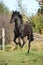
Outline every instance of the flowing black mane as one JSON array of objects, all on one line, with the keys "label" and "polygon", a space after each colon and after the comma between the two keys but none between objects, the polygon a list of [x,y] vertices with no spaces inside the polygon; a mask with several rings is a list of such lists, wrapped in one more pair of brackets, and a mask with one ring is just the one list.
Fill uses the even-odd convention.
[{"label": "flowing black mane", "polygon": [[21,16],[20,12],[16,11],[13,11],[12,15],[12,19],[15,15],[17,16],[21,19],[21,23],[23,23],[22,18],[22,14]]}]

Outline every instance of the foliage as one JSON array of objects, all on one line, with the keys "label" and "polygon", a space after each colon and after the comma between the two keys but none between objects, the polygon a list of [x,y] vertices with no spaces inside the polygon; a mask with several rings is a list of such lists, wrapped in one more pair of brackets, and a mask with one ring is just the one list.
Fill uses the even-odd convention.
[{"label": "foliage", "polygon": [[0,14],[3,14],[1,15],[6,14],[6,15],[10,14],[9,11],[9,9],[5,6],[3,2],[0,2]]},{"label": "foliage", "polygon": [[38,9],[38,14],[42,14],[43,16],[43,7],[42,7]]},{"label": "foliage", "polygon": [[35,32],[41,33],[41,31],[43,28],[43,15],[39,14],[41,15],[36,15],[31,17],[30,19],[30,23],[31,23],[33,27]]},{"label": "foliage", "polygon": [[[9,9],[5,6],[3,2],[0,2],[0,37],[2,35],[1,32],[2,34],[1,28],[2,30],[3,24],[4,22],[5,31],[5,35],[6,41],[5,39],[6,43],[7,45],[11,40],[11,35],[9,34],[11,34],[10,30],[11,32],[9,20],[10,20],[10,15],[11,13]],[[1,44],[1,43],[0,42],[0,44]]]},{"label": "foliage", "polygon": [[22,4],[23,0],[18,0],[18,5],[19,9],[22,14],[22,16],[27,18],[27,13],[26,9],[23,8]]}]

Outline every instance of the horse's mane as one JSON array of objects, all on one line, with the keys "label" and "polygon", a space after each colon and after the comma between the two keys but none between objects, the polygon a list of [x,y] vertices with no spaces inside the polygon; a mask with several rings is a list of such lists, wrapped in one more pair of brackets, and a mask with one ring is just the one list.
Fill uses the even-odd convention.
[{"label": "horse's mane", "polygon": [[15,11],[14,10],[12,15],[19,15],[17,16],[21,19],[21,23],[23,23],[23,19],[22,21],[23,17],[22,19],[22,14],[19,13],[21,12]]}]

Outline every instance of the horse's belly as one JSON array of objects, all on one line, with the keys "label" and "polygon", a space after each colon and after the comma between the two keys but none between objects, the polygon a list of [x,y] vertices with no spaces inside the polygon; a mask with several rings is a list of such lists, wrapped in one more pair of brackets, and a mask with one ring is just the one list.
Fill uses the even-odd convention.
[{"label": "horse's belly", "polygon": [[24,33],[25,35],[29,35],[30,33],[30,31],[28,27],[25,27],[24,29]]}]

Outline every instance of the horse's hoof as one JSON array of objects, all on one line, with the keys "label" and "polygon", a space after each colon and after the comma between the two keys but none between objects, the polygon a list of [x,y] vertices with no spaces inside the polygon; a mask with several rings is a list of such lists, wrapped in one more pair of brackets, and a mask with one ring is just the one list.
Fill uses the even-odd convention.
[{"label": "horse's hoof", "polygon": [[29,52],[30,51],[26,52],[29,53]]},{"label": "horse's hoof", "polygon": [[23,48],[23,45],[21,45],[21,48]]}]

